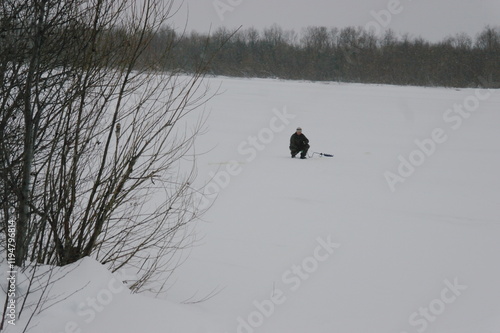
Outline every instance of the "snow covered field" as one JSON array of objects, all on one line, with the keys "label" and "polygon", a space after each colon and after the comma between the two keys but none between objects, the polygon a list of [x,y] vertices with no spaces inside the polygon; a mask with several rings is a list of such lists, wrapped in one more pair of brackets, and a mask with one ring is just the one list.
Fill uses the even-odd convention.
[{"label": "snow covered field", "polygon": [[[222,81],[221,94],[208,102],[207,132],[198,140],[197,151],[207,153],[198,157],[198,185],[206,184],[206,194],[219,196],[198,227],[199,245],[192,250],[186,263],[175,272],[165,299],[153,299],[139,295],[130,295],[118,280],[127,280],[126,276],[114,277],[96,262],[86,259],[60,280],[49,294],[54,296],[68,294],[33,320],[33,333],[135,333],[139,332],[178,333],[415,333],[496,333],[500,332],[500,160],[500,91],[299,82],[258,79],[210,78],[211,85],[216,88]],[[334,158],[316,156],[307,160],[291,159],[288,150],[289,137],[299,125],[311,142],[311,152],[334,153]],[[217,294],[202,303],[184,304],[202,298],[215,290]],[[7,332],[20,332],[23,320],[15,327],[9,327]]]}]

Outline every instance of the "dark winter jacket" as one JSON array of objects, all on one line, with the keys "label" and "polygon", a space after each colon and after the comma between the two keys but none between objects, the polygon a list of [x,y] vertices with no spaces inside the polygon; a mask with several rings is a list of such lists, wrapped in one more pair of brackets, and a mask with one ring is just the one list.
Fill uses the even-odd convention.
[{"label": "dark winter jacket", "polygon": [[307,138],[304,134],[299,135],[296,133],[295,133],[291,136],[290,141],[290,149],[295,151],[297,150],[301,150],[307,147],[308,147],[309,140]]}]

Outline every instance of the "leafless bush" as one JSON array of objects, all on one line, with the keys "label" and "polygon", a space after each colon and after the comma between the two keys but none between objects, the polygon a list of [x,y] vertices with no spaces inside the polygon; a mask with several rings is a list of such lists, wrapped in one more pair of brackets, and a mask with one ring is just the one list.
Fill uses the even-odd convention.
[{"label": "leafless bush", "polygon": [[[208,65],[218,49],[206,52],[188,76],[174,70],[164,71],[162,62],[173,54],[177,45],[173,41],[163,44],[156,42],[159,32],[165,32],[165,24],[172,10],[173,2],[160,0],[130,1],[94,0],[4,0],[0,6],[0,175],[1,219],[16,221],[16,265],[21,267],[29,262],[64,266],[86,256],[92,256],[114,270],[134,267],[139,275],[132,287],[134,291],[149,289],[159,292],[163,287],[154,288],[147,281],[161,280],[177,265],[176,251],[192,243],[190,223],[198,219],[203,212],[198,209],[191,184],[196,175],[192,153],[193,142],[203,128],[203,112],[194,113],[211,97],[203,80]],[[148,55],[155,40],[153,58]]]}]

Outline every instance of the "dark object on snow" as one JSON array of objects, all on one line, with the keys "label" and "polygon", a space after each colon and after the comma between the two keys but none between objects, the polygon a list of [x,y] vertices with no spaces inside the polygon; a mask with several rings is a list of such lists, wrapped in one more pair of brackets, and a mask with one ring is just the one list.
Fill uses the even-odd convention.
[{"label": "dark object on snow", "polygon": [[302,133],[302,129],[299,127],[295,133],[291,136],[290,141],[290,146],[289,146],[291,153],[292,158],[293,158],[299,153],[301,153],[301,159],[305,159],[307,155],[308,149],[310,148],[309,141],[306,136]]},{"label": "dark object on snow", "polygon": [[320,155],[321,157],[325,156],[323,157],[334,157],[334,155],[332,154],[321,153],[317,152],[313,152],[312,155],[309,156],[309,158],[313,157],[316,154]]}]

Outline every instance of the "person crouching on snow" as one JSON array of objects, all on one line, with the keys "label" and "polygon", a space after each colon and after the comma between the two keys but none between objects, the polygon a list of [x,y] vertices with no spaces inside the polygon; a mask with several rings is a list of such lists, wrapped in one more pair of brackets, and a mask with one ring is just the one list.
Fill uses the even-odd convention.
[{"label": "person crouching on snow", "polygon": [[306,157],[309,147],[310,149],[309,141],[306,136],[302,134],[302,130],[299,126],[296,131],[291,137],[290,141],[290,145],[291,157],[294,158],[300,151],[301,155],[300,158],[302,159],[306,159]]}]

